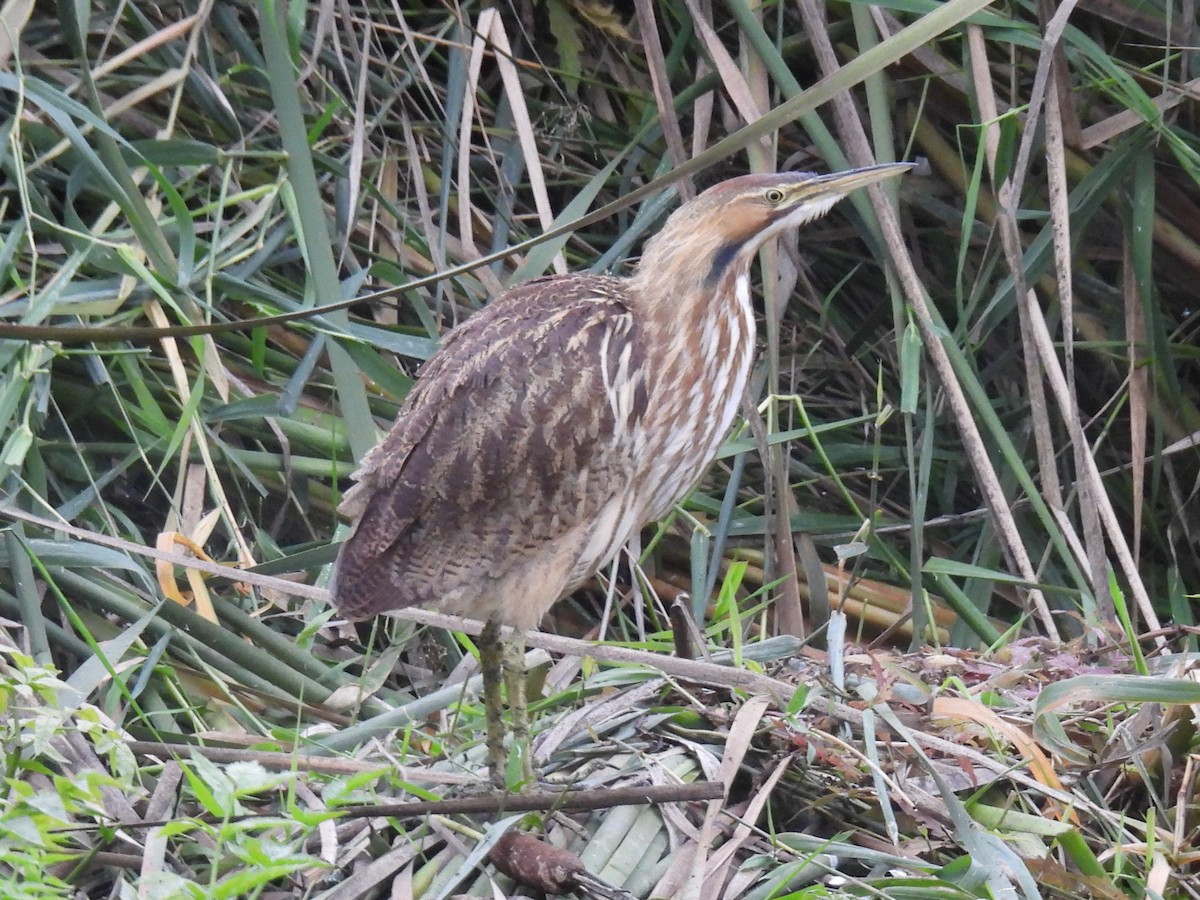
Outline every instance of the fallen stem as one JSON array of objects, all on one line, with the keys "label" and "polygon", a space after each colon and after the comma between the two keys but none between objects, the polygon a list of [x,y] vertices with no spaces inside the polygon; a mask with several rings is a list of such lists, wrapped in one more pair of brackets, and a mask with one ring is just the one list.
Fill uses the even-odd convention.
[{"label": "fallen stem", "polygon": [[[412,801],[384,804],[347,806],[328,811],[333,819],[344,820],[379,817],[400,818],[416,818],[430,815],[477,814],[518,812],[585,811],[625,806],[714,800],[724,798],[724,785],[706,781],[686,784],[579,790],[537,790],[513,793],[495,791],[475,796],[432,801]],[[104,828],[125,830],[163,827],[182,820],[223,824],[248,821],[260,818],[278,818],[278,813],[253,813],[236,816],[187,816],[164,820],[97,823],[52,829],[52,833],[72,833]],[[327,812],[314,810],[315,815]]]},{"label": "fallen stem", "polygon": [[686,784],[610,788],[576,791],[555,791],[539,790],[516,793],[491,792],[477,796],[435,801],[417,801],[338,808],[341,818],[357,818],[383,816],[408,818],[436,814],[501,813],[531,811],[586,811],[624,806],[714,800],[724,797],[724,787],[721,783],[704,781]]}]

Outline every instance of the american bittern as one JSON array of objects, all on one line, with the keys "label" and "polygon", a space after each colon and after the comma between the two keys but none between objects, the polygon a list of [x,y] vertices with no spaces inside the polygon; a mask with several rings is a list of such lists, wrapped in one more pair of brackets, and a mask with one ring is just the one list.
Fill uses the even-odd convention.
[{"label": "american bittern", "polygon": [[479,645],[484,682],[489,759],[493,780],[501,783],[506,755],[500,696],[501,669],[505,670],[518,745],[527,737],[522,688],[524,673],[501,653],[500,629],[533,630],[553,604],[606,565],[639,527],[666,514],[699,479],[731,427],[752,366],[756,335],[749,274],[757,249],[773,235],[821,216],[853,189],[904,173],[909,164],[887,164],[826,175],[793,172],[737,177],[714,186],[678,209],[646,246],[635,273],[627,278],[583,274],[543,277],[515,287],[448,334],[439,351],[425,364],[390,433],[363,460],[340,511],[356,523],[340,552],[334,598],[342,613],[354,619],[417,604],[488,621]]}]

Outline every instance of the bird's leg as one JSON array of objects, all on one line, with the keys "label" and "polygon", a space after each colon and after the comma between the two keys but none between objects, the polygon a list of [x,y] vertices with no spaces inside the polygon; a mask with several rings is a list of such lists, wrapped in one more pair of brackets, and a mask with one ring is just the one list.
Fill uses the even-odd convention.
[{"label": "bird's leg", "polygon": [[512,735],[511,752],[519,754],[520,768],[518,777],[522,783],[531,782],[533,778],[531,758],[530,733],[526,693],[527,673],[525,662],[525,644],[524,633],[518,629],[514,629],[511,637],[504,642],[504,676],[507,694],[507,701],[512,719]]},{"label": "bird's leg", "polygon": [[505,773],[507,766],[507,755],[504,745],[504,729],[501,691],[503,662],[503,647],[501,639],[501,625],[494,619],[489,618],[479,636],[478,645],[483,686],[483,699],[485,709],[487,758],[491,781],[502,789],[505,785]]}]

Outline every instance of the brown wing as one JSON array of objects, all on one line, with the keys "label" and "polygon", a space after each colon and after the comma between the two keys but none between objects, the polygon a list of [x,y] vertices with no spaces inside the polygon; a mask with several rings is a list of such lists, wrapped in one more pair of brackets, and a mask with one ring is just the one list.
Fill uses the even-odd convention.
[{"label": "brown wing", "polygon": [[[510,291],[453,331],[424,369],[390,433],[364,460],[340,511],[358,522],[341,550],[333,597],[343,613],[354,618],[409,605],[437,605],[455,612],[534,623],[565,589],[589,573],[578,571],[583,542],[596,546],[586,534],[588,525],[626,491],[637,452],[630,430],[646,410],[643,364],[635,325],[615,279],[590,275],[541,278]],[[542,612],[519,616],[504,608],[527,602]]]}]

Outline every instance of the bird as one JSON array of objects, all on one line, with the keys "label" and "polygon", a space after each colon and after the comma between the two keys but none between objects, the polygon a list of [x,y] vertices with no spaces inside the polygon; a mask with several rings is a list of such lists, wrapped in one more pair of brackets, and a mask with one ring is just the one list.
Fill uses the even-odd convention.
[{"label": "bird", "polygon": [[645,244],[640,259],[629,276],[578,273],[538,277],[509,289],[453,329],[421,369],[388,434],[363,457],[338,510],[352,524],[339,552],[331,592],[336,609],[351,621],[414,605],[485,621],[478,643],[487,727],[487,761],[494,784],[511,783],[501,687],[503,680],[513,721],[512,746],[524,752],[517,774],[529,778],[527,714],[524,707],[523,633],[535,629],[552,605],[604,568],[642,526],[665,516],[700,479],[731,429],[753,366],[757,338],[750,276],[758,249],[778,233],[821,217],[851,191],[905,173],[912,164],[888,163],[828,174],[791,171],[743,175],[722,181],[681,205]]}]

